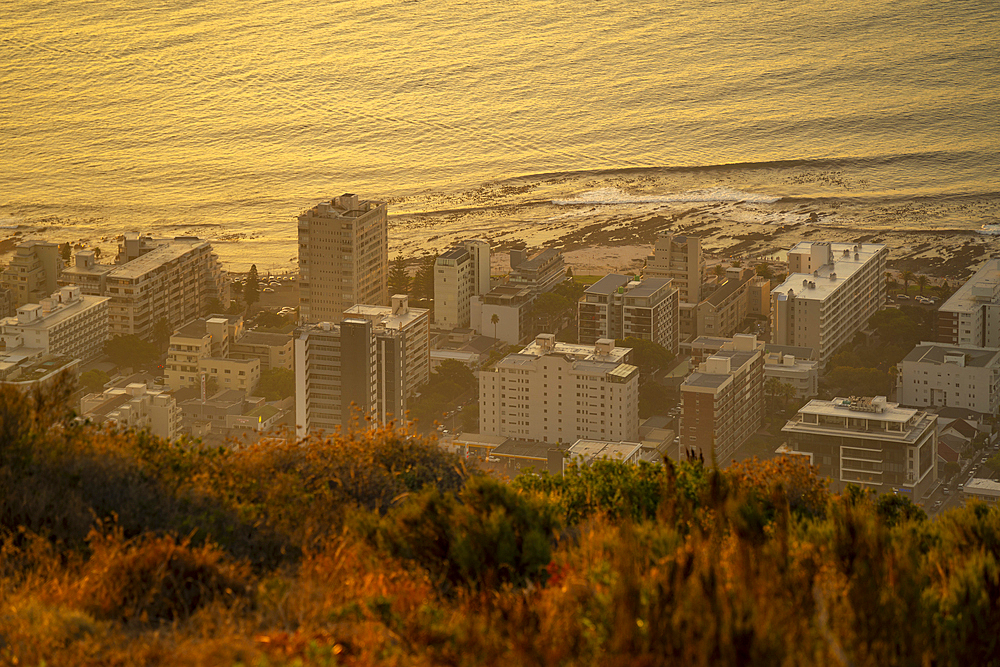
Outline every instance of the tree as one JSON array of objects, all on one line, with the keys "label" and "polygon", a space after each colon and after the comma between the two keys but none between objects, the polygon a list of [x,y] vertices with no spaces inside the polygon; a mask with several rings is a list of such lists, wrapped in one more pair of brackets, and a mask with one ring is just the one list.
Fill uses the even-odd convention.
[{"label": "tree", "polygon": [[275,368],[262,372],[255,394],[262,396],[269,401],[277,401],[294,395],[295,391],[295,376],[293,370],[282,368]]},{"label": "tree", "polygon": [[720,263],[713,266],[713,271],[714,275],[720,278],[724,276],[726,271],[724,266]]},{"label": "tree", "polygon": [[643,374],[651,375],[670,364],[674,358],[674,354],[661,345],[647,340],[630,337],[629,338],[616,340],[616,346],[632,349],[630,363],[638,367]]},{"label": "tree", "polygon": [[421,259],[420,264],[412,283],[412,292],[415,297],[420,300],[431,301],[434,297],[434,271],[437,255],[432,254]]},{"label": "tree", "polygon": [[574,304],[567,298],[553,291],[543,293],[536,298],[531,307],[530,316],[532,321],[536,323],[538,332],[551,332],[554,328],[554,324],[558,323],[566,312],[572,308]]},{"label": "tree", "polygon": [[498,313],[494,313],[491,318],[491,322],[494,326],[494,338],[498,338],[497,329],[498,324],[500,320]]},{"label": "tree", "polygon": [[1000,452],[992,456],[987,460],[985,465],[992,469],[995,472],[1000,472]]},{"label": "tree", "polygon": [[735,268],[741,268],[742,266],[742,260],[736,259],[735,259],[731,261],[731,266]]},{"label": "tree", "polygon": [[949,283],[946,279],[938,288],[938,292],[941,298],[945,298],[951,294],[951,288]]},{"label": "tree", "polygon": [[255,325],[259,328],[268,329],[276,329],[281,330],[293,322],[288,317],[275,313],[264,311],[257,315],[257,317],[253,320]]},{"label": "tree", "polygon": [[103,352],[118,366],[122,367],[145,368],[155,363],[159,357],[159,352],[155,345],[144,341],[134,334],[116,336],[106,341],[103,347]]},{"label": "tree", "polygon": [[669,403],[669,392],[667,388],[652,380],[648,380],[640,385],[639,390],[639,396],[638,415],[641,420],[656,415],[661,415],[666,413],[666,407]]},{"label": "tree", "polygon": [[153,324],[152,336],[154,343],[158,345],[161,349],[167,345],[172,334],[172,330],[169,323],[165,317],[161,317]]},{"label": "tree", "polygon": [[761,263],[756,266],[755,271],[756,275],[770,279],[773,274],[770,265],[766,263]]},{"label": "tree", "polygon": [[950,479],[956,475],[961,472],[961,466],[956,462],[946,462],[942,469],[943,475],[945,479]]},{"label": "tree", "polygon": [[777,403],[782,391],[781,386],[783,384],[777,377],[771,377],[764,381],[764,392],[768,400],[769,410],[772,413],[777,411]]},{"label": "tree", "polygon": [[401,255],[394,260],[390,269],[388,280],[389,291],[390,295],[399,294],[409,294],[411,280],[406,267],[406,263]]},{"label": "tree", "polygon": [[916,277],[916,282],[920,289],[920,293],[922,296],[924,289],[927,285],[929,281],[927,275],[921,274]]},{"label": "tree", "polygon": [[260,290],[258,273],[255,263],[250,268],[243,291],[245,300],[248,306],[251,306],[259,301]]},{"label": "tree", "polygon": [[110,380],[110,376],[106,373],[98,369],[92,369],[80,375],[79,382],[82,387],[92,393],[99,393],[103,391],[105,386]]},{"label": "tree", "polygon": [[59,248],[62,259],[66,262],[70,262],[72,250],[71,244],[67,242],[59,245]]},{"label": "tree", "polygon": [[100,259],[101,255],[101,251],[100,247],[98,247],[94,246],[93,251],[95,255],[95,259]]},{"label": "tree", "polygon": [[902,272],[901,277],[904,287],[904,294],[908,292],[908,284],[915,280],[915,274],[911,271],[907,270]]},{"label": "tree", "polygon": [[215,297],[211,297],[206,306],[205,315],[219,314],[224,312],[226,309],[221,300]]}]

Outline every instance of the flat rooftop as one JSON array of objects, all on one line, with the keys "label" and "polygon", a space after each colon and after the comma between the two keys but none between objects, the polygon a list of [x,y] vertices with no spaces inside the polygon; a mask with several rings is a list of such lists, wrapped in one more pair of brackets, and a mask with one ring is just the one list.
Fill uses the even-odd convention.
[{"label": "flat rooftop", "polygon": [[552,350],[544,350],[536,339],[522,349],[519,354],[537,358],[547,355],[565,355],[580,360],[585,359],[589,360],[608,361],[619,363],[631,352],[631,348],[617,347],[612,348],[609,354],[600,354],[595,345],[583,345],[556,341]]},{"label": "flat rooftop", "polygon": [[391,306],[384,306],[357,304],[344,311],[345,318],[358,317],[383,325],[389,329],[400,329],[408,326],[430,311],[428,309],[416,308],[409,308],[405,313],[394,315]]},{"label": "flat rooftop", "polygon": [[947,356],[960,354],[964,356],[964,366],[983,368],[1000,365],[1000,349],[992,348],[965,347],[953,345],[934,343],[921,343],[910,352],[903,360],[908,362],[929,363],[943,365]]},{"label": "flat rooftop", "polygon": [[939,311],[971,313],[981,307],[983,303],[990,303],[995,299],[1000,288],[1000,259],[990,259],[967,281],[958,288],[952,296],[939,307]]},{"label": "flat rooftop", "polygon": [[193,251],[210,245],[209,241],[198,239],[187,239],[180,238],[171,240],[155,241],[162,245],[124,264],[117,266],[108,274],[108,278],[133,279],[139,278],[162,265],[178,260]]},{"label": "flat rooftop", "polygon": [[588,287],[584,293],[589,294],[610,295],[616,292],[621,287],[625,286],[631,279],[627,276],[619,274],[610,274],[603,277]]},{"label": "flat rooftop", "polygon": [[111,301],[110,297],[86,295],[81,295],[80,300],[67,304],[58,304],[50,313],[43,313],[39,311],[40,319],[33,322],[22,323],[17,316],[10,317],[0,320],[0,328],[9,327],[21,329],[48,329],[80,313]]},{"label": "flat rooftop", "polygon": [[[850,278],[856,274],[866,263],[877,255],[886,246],[882,244],[860,244],[856,260],[854,250],[857,244],[841,243],[830,243],[834,260],[832,264],[825,264],[817,269],[815,273],[791,273],[782,284],[771,290],[771,295],[781,295],[787,298],[789,292],[793,292],[795,298],[822,301],[829,297]],[[797,250],[801,252],[812,246],[811,242],[801,242],[789,251],[789,255]],[[850,251],[845,255],[844,250]]]}]

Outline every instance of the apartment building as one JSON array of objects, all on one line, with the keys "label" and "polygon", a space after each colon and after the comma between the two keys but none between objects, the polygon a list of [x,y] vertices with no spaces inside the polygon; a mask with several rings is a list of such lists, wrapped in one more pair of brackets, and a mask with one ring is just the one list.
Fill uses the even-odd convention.
[{"label": "apartment building", "polygon": [[509,437],[518,440],[568,444],[582,438],[606,441],[634,441],[638,439],[638,368],[625,362],[631,349],[616,347],[613,340],[601,339],[594,345],[580,345],[556,342],[553,334],[541,334],[521,352],[509,355],[489,369],[480,371],[480,430],[484,435]]},{"label": "apartment building", "polygon": [[248,359],[255,358],[259,360],[261,374],[277,368],[293,370],[293,337],[289,334],[255,331],[249,331],[244,333],[238,338],[230,342],[229,358],[236,359]]},{"label": "apartment building", "polygon": [[196,319],[179,328],[171,335],[165,370],[165,384],[172,389],[199,385],[202,374],[215,378],[221,388],[252,391],[259,380],[260,360],[232,359],[233,363],[228,363],[232,343],[243,335],[243,317],[217,315],[212,317]]},{"label": "apartment building", "polygon": [[299,437],[318,432],[332,433],[342,426],[348,426],[353,419],[362,419],[377,409],[377,367],[376,342],[371,321],[362,319],[344,319],[338,324],[323,322],[302,327],[295,333],[296,431]]},{"label": "apartment building", "polygon": [[518,287],[507,284],[495,287],[489,292],[471,301],[471,327],[478,333],[498,339],[510,345],[525,344],[532,335],[531,309],[535,296],[530,287]]},{"label": "apartment building", "polygon": [[981,413],[996,414],[1000,407],[1000,349],[924,342],[917,346],[897,365],[897,397],[900,404],[913,407],[942,407],[965,408]]},{"label": "apartment building", "polygon": [[358,303],[378,305],[388,305],[388,236],[387,203],[378,201],[360,200],[356,194],[345,194],[326,202],[322,202],[298,216],[300,312],[302,322],[340,322],[345,310]]},{"label": "apartment building", "polygon": [[694,336],[709,336],[730,337],[738,331],[749,314],[750,290],[756,278],[751,269],[729,268],[724,278],[717,288],[701,301],[693,311]]},{"label": "apartment building", "polygon": [[789,275],[785,282],[771,291],[771,343],[812,348],[821,364],[825,364],[838,348],[850,341],[854,334],[864,328],[871,316],[885,305],[885,269],[888,250],[884,244],[858,244],[819,242],[801,242],[788,252]]},{"label": "apartment building", "polygon": [[464,241],[438,257],[435,262],[434,285],[434,322],[439,327],[445,329],[468,328],[471,321],[471,307],[470,302],[472,298],[490,292],[490,250],[488,242],[477,239]]},{"label": "apartment building", "polygon": [[701,364],[681,385],[681,416],[679,442],[682,450],[693,449],[708,457],[713,452],[720,465],[725,464],[736,449],[752,435],[762,423],[764,406],[763,380],[764,344],[757,341],[756,336],[739,334]]},{"label": "apartment building", "polygon": [[578,320],[579,340],[581,344],[593,345],[601,338],[619,339],[632,337],[656,343],[677,354],[679,341],[679,293],[667,278],[648,278],[637,280],[618,274],[610,274],[588,287],[578,305]]},{"label": "apartment building", "polygon": [[180,435],[181,421],[181,411],[172,395],[166,392],[149,390],[144,383],[131,383],[123,388],[112,388],[100,393],[91,393],[82,398],[80,407],[81,417],[96,424],[112,424],[123,429],[147,430],[154,436],[170,440]]},{"label": "apartment building", "polygon": [[18,308],[16,316],[0,320],[0,335],[8,351],[20,347],[38,349],[43,354],[62,355],[86,361],[99,355],[108,337],[109,325],[109,298],[82,294],[77,287],[63,287],[36,304],[27,304]]},{"label": "apartment building", "polygon": [[941,343],[974,347],[1000,347],[1000,259],[990,259],[946,301],[938,308],[938,339]]},{"label": "apartment building", "polygon": [[818,393],[819,362],[798,357],[793,354],[784,354],[776,352],[768,352],[765,346],[764,377],[765,384],[771,378],[776,379],[783,384],[791,385],[795,390],[795,399],[802,399],[815,397]]},{"label": "apartment building", "polygon": [[163,317],[170,328],[176,328],[202,315],[209,307],[212,300],[216,299],[225,307],[230,299],[229,279],[210,243],[194,237],[178,237],[168,240],[161,240],[129,232],[120,240],[117,263],[113,265],[98,264],[93,250],[77,252],[74,267],[64,269],[59,280],[60,284],[78,286],[84,294],[110,297],[109,336],[132,334],[150,341],[155,323]]},{"label": "apartment building", "polygon": [[29,303],[36,303],[58,289],[58,282],[63,266],[63,261],[57,244],[38,240],[26,240],[17,245],[7,267],[0,276],[0,286],[10,290],[14,308]]},{"label": "apartment building", "polygon": [[[382,331],[395,331],[400,333],[405,355],[398,357],[398,364],[404,372],[402,391],[403,398],[411,396],[429,380],[430,368],[430,321],[429,310],[409,307],[407,295],[392,295],[391,306],[355,305],[345,311],[344,317],[370,321],[376,334]],[[396,410],[388,409],[399,417],[406,409],[398,406]],[[388,338],[380,346],[388,345]],[[397,405],[404,407],[405,401]]]},{"label": "apartment building", "polygon": [[676,235],[670,232],[660,232],[656,241],[652,254],[648,256],[644,273],[645,277],[664,278],[671,279],[674,287],[678,290],[681,304],[698,304],[702,299],[702,289],[706,269],[706,265],[702,252],[700,239],[692,236]]},{"label": "apartment building", "polygon": [[0,286],[0,318],[3,318],[13,316],[16,312],[14,294],[12,290],[6,287]]},{"label": "apartment building", "polygon": [[850,483],[884,493],[898,493],[916,501],[930,491],[937,478],[937,416],[927,412],[890,403],[883,396],[835,398],[830,401],[814,399],[805,405],[781,430],[789,438],[788,446],[793,452],[808,455],[812,464],[818,466],[820,475],[831,478],[831,491],[840,492]]},{"label": "apartment building", "polygon": [[548,248],[529,259],[526,250],[510,250],[510,262],[511,270],[508,280],[508,285],[517,288],[529,288],[534,295],[551,290],[564,280],[566,275],[566,269],[562,252],[554,248]]}]

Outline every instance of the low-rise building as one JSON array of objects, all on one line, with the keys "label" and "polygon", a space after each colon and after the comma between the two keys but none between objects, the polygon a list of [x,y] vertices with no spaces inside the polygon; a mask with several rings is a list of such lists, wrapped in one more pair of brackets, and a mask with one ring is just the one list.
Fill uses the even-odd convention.
[{"label": "low-rise building", "polygon": [[766,384],[768,379],[775,378],[783,384],[787,384],[795,388],[795,399],[802,399],[815,397],[818,392],[819,362],[798,358],[791,354],[767,353],[765,347],[764,379]]},{"label": "low-rise building", "polygon": [[1000,500],[1000,481],[990,479],[974,478],[963,486],[962,490],[964,499],[966,503],[972,500],[978,501],[990,504],[997,504]]},{"label": "low-rise building", "polygon": [[872,398],[857,397],[845,398],[839,397],[829,401],[814,399],[804,406],[782,429],[791,451],[809,456],[812,464],[818,466],[820,474],[831,479],[831,490],[841,492],[850,483],[884,493],[899,493],[914,501],[918,500],[931,490],[937,479],[937,416],[922,410],[901,407],[879,396]]},{"label": "low-rise building", "polygon": [[65,372],[75,381],[79,376],[80,359],[63,355],[48,354],[37,348],[27,348],[22,346],[9,350],[0,351],[0,385],[8,386],[26,391],[45,386],[55,381]]},{"label": "low-rise building", "polygon": [[254,358],[259,360],[261,373],[280,368],[289,370],[293,369],[293,337],[289,334],[269,332],[249,331],[230,343],[229,357],[233,359],[249,359]]},{"label": "low-rise building", "polygon": [[[216,315],[209,318],[196,319],[179,328],[171,335],[165,370],[165,384],[173,389],[197,385],[201,380],[201,361],[208,358],[225,359],[229,357],[231,343],[243,335],[243,317]],[[229,365],[228,369],[232,371],[235,367]],[[258,359],[258,377],[260,364]]]},{"label": "low-rise building", "polygon": [[509,345],[525,344],[532,336],[531,309],[535,295],[529,287],[518,287],[510,285],[501,285],[494,288],[489,292],[471,301],[471,327],[477,332],[500,340]]},{"label": "low-rise building", "polygon": [[519,353],[509,355],[490,368],[480,372],[480,427],[483,434],[509,437],[519,440],[566,443],[582,438],[610,441],[636,440],[638,436],[638,368],[625,362],[631,349],[615,347],[614,340],[602,339],[592,346],[556,342],[553,334],[541,334]]},{"label": "low-rise building", "polygon": [[82,295],[77,287],[63,287],[38,303],[24,305],[18,308],[16,316],[0,320],[0,335],[8,350],[21,346],[41,350],[46,354],[70,356],[86,361],[99,355],[108,337],[109,323],[108,317],[110,300],[106,297]]},{"label": "low-rise building", "polygon": [[203,357],[198,360],[198,372],[216,381],[218,388],[224,390],[238,390],[249,396],[256,388],[260,379],[260,360],[256,358],[242,359],[236,359],[221,357]]},{"label": "low-rise building", "polygon": [[965,408],[981,413],[994,414],[1000,409],[1000,349],[924,342],[914,348],[897,366],[897,397],[901,405],[919,407],[942,407]]},{"label": "low-rise building", "polygon": [[749,313],[749,295],[751,286],[756,277],[751,269],[730,268],[717,288],[698,304],[695,314],[695,326],[694,335],[729,337],[737,332]]},{"label": "low-rise building", "polygon": [[149,390],[144,383],[131,383],[123,388],[115,387],[100,393],[88,394],[81,399],[80,409],[82,418],[97,424],[112,424],[123,429],[148,430],[152,435],[170,440],[179,435],[181,426],[181,411],[172,395],[163,391]]},{"label": "low-rise building", "polygon": [[754,434],[762,422],[764,405],[763,382],[763,342],[758,342],[756,336],[740,334],[703,362],[681,385],[681,419],[679,444],[682,450],[697,450],[707,458],[713,453],[720,464],[725,463],[738,447]]},{"label": "low-rise building", "polygon": [[578,439],[569,447],[564,458],[563,472],[570,465],[576,465],[580,467],[588,467],[599,461],[605,460],[625,463],[634,465],[642,459],[642,442],[611,442],[589,439]]}]

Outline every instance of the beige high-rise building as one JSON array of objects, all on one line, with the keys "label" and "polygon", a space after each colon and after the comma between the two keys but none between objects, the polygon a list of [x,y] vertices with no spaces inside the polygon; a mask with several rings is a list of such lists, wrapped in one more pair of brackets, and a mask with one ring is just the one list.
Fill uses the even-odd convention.
[{"label": "beige high-rise building", "polygon": [[700,239],[695,237],[676,235],[670,232],[660,232],[655,244],[653,254],[648,256],[644,275],[648,277],[671,278],[673,287],[678,290],[681,303],[697,303],[701,300],[706,264],[702,254]]},{"label": "beige high-rise building", "polygon": [[0,276],[0,285],[10,290],[14,308],[29,303],[36,303],[50,295],[58,288],[57,281],[63,268],[63,261],[56,243],[28,239],[17,246],[8,266]]},{"label": "beige high-rise building", "polygon": [[625,362],[631,348],[616,348],[614,340],[602,339],[590,346],[556,342],[554,334],[541,334],[521,352],[509,355],[490,368],[479,372],[480,396],[480,429],[482,434],[553,443],[570,443],[582,438],[605,441],[633,441],[638,439],[638,368]]},{"label": "beige high-rise building", "polygon": [[788,252],[789,274],[785,282],[771,291],[771,344],[812,348],[821,364],[825,364],[833,354],[867,324],[869,318],[885,304],[885,272],[888,249],[884,244],[861,244],[818,242],[801,242]]},{"label": "beige high-rise building", "polygon": [[344,317],[344,311],[355,304],[388,305],[388,237],[387,206],[385,202],[361,200],[354,194],[345,194],[326,202],[322,202],[298,216],[300,312],[302,322],[340,322]]},{"label": "beige high-rise building", "polygon": [[36,304],[26,304],[18,308],[16,316],[0,320],[0,340],[4,341],[6,351],[22,348],[38,350],[45,354],[63,355],[87,361],[101,354],[103,346],[108,337],[108,323],[109,299],[105,297],[83,295],[78,287],[64,287]]},{"label": "beige high-rise building", "polygon": [[490,248],[488,242],[478,239],[464,241],[438,257],[435,263],[434,286],[435,325],[444,329],[468,328],[471,321],[471,298],[490,292]]}]

